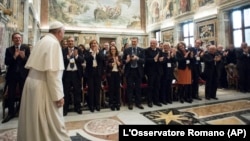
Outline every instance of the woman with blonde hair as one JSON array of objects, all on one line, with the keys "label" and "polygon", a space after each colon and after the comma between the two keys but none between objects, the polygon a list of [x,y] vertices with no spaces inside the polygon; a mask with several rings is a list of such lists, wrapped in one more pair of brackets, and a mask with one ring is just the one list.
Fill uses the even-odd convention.
[{"label": "woman with blonde hair", "polygon": [[94,112],[94,110],[99,111],[100,111],[100,98],[101,84],[101,80],[104,74],[104,63],[105,57],[104,59],[104,54],[101,53],[99,49],[99,45],[97,41],[98,40],[91,40],[89,44],[90,48],[85,54],[86,66],[85,73],[87,78],[88,92],[88,105],[91,112]]},{"label": "woman with blonde hair", "polygon": [[163,75],[161,78],[160,85],[160,97],[161,103],[165,104],[170,103],[171,105],[173,100],[172,97],[172,81],[174,77],[174,68],[176,67],[175,52],[173,52],[171,48],[171,44],[169,42],[165,42],[163,43],[162,54],[162,58],[159,59],[159,60],[161,63],[163,71]]}]

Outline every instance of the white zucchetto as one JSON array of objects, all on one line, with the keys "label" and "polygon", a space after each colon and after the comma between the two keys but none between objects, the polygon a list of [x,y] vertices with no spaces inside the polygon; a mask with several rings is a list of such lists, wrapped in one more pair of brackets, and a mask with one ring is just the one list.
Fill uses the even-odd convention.
[{"label": "white zucchetto", "polygon": [[64,26],[61,22],[57,21],[53,22],[52,22],[49,27],[49,29],[56,29],[60,28]]}]

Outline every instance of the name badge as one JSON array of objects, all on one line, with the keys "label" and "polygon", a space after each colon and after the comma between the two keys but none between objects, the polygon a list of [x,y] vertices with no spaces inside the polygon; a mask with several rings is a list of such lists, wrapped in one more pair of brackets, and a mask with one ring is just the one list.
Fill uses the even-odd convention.
[{"label": "name badge", "polygon": [[170,68],[171,68],[171,63],[167,63],[167,67]]},{"label": "name badge", "polygon": [[196,58],[197,61],[200,61],[200,57],[198,55]]},{"label": "name badge", "polygon": [[70,61],[70,63],[74,63],[75,62],[74,58],[71,58]]},{"label": "name badge", "polygon": [[186,60],[186,64],[190,64],[190,60]]}]

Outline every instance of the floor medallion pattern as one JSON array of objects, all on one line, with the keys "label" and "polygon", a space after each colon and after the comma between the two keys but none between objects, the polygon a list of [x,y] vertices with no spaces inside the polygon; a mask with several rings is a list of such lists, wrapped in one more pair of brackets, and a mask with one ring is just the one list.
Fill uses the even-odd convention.
[{"label": "floor medallion pattern", "polygon": [[0,134],[0,141],[16,141],[17,135],[17,129],[9,129],[11,130],[7,130],[1,133]]},{"label": "floor medallion pattern", "polygon": [[241,100],[229,101],[217,102],[208,104],[196,105],[192,105],[192,107],[185,107],[169,109],[165,109],[161,110],[146,112],[142,113],[142,116],[143,115],[152,121],[157,124],[176,125],[216,125],[220,124],[233,125],[231,124],[238,125],[246,125],[250,124],[250,99],[239,99]]},{"label": "floor medallion pattern", "polygon": [[119,129],[119,125],[123,124],[118,121],[113,119],[95,119],[90,121],[85,124],[84,129],[88,132],[92,134],[99,135],[106,135],[118,133]]},{"label": "floor medallion pattern", "polygon": [[[67,122],[66,124],[67,130],[68,128],[69,135],[72,140],[73,141],[111,141],[118,140],[118,137],[119,125],[124,124],[118,120],[117,117],[111,117],[109,118],[104,118],[89,120],[77,121],[71,122]],[[0,132],[0,141],[16,141],[17,139],[17,129],[9,129],[11,130],[7,130]]]},{"label": "floor medallion pattern", "polygon": [[117,140],[118,138],[119,125],[123,124],[115,115],[114,117],[104,118],[100,118],[88,120],[77,121],[71,122],[67,122],[66,125],[67,129],[69,129],[71,137],[72,136],[85,137],[86,139],[98,141],[102,141]]}]

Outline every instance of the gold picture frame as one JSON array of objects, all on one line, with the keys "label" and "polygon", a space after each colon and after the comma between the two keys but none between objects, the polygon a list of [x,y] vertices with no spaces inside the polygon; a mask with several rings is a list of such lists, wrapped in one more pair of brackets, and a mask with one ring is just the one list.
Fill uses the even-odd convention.
[{"label": "gold picture frame", "polygon": [[174,43],[174,31],[175,30],[172,29],[168,30],[162,31],[162,38],[163,42],[170,42],[171,45],[175,44]]},{"label": "gold picture frame", "polygon": [[209,20],[197,23],[197,35],[195,35],[203,41],[203,45],[211,44],[216,45],[217,41],[217,31],[216,33],[217,24],[216,26],[217,20],[215,19],[211,20]]}]

